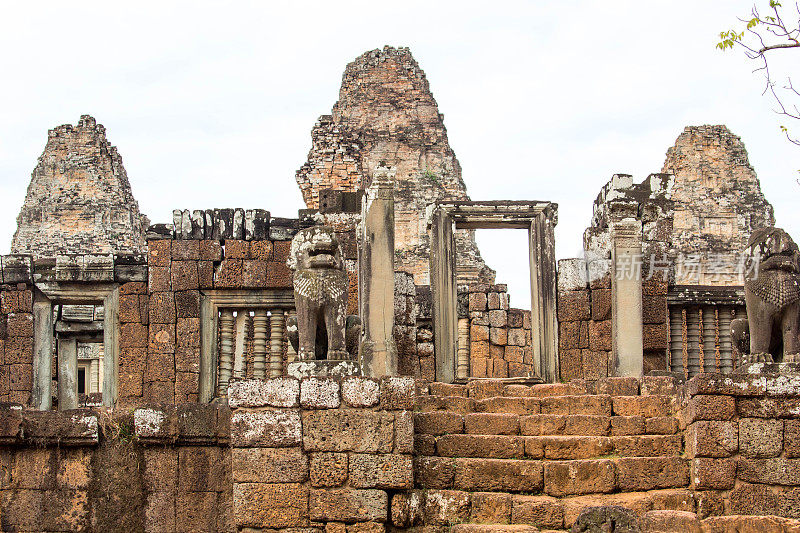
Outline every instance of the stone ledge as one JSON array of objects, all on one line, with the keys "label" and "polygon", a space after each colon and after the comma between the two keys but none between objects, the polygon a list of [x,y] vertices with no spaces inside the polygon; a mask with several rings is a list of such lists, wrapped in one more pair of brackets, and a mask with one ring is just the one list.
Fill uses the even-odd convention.
[{"label": "stone ledge", "polygon": [[173,406],[158,406],[137,408],[134,412],[134,431],[137,438],[144,444],[224,444],[228,442],[230,437],[230,411],[228,407],[222,404],[212,403],[210,404],[188,404]]},{"label": "stone ledge", "polygon": [[687,392],[689,396],[704,394],[718,394],[736,396],[800,396],[800,375],[760,374],[733,374],[729,375],[715,374],[700,374],[690,379],[687,384]]},{"label": "stone ledge", "polygon": [[78,409],[67,411],[44,411],[24,410],[21,405],[13,404],[4,404],[0,409],[0,444],[9,445],[49,445],[70,446],[93,445],[99,443],[99,432],[98,413],[90,409]]}]

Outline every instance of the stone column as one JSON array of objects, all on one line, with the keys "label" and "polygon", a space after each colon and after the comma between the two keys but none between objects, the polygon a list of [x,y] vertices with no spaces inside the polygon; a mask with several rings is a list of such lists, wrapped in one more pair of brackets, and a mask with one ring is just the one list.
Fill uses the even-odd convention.
[{"label": "stone column", "polygon": [[642,224],[638,217],[638,203],[629,201],[614,201],[609,204],[611,222],[610,226],[612,261],[612,357],[613,363],[612,376],[641,376],[643,372],[643,329],[642,306]]},{"label": "stone column", "polygon": [[219,316],[220,332],[218,386],[219,390],[218,394],[222,396],[226,395],[229,382],[232,376],[234,363],[233,359],[234,339],[234,322],[233,311],[229,309],[222,309]]},{"label": "stone column", "polygon": [[359,359],[364,376],[373,377],[397,375],[397,350],[393,335],[394,317],[394,188],[394,169],[379,167],[374,174],[371,186],[367,190],[362,209],[362,219],[359,225],[359,302],[362,327],[362,338],[359,348]]},{"label": "stone column", "polygon": [[283,309],[273,309],[270,319],[270,350],[269,377],[273,378],[280,377],[283,373],[283,336],[285,328],[285,321]]},{"label": "stone column", "polygon": [[254,311],[253,324],[253,351],[254,355],[253,372],[253,377],[257,379],[264,379],[266,375],[267,332],[267,328],[268,318],[266,309],[257,309]]}]

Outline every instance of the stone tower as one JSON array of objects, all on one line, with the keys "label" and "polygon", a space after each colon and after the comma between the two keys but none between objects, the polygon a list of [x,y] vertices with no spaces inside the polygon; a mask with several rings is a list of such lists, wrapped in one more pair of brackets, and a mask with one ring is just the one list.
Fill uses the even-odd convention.
[{"label": "stone tower", "polygon": [[[320,208],[320,191],[327,189],[354,191],[368,186],[373,171],[378,165],[396,168],[395,213],[395,268],[414,274],[416,284],[429,284],[429,248],[425,212],[426,206],[437,200],[469,200],[458,160],[449,145],[446,130],[424,73],[407,48],[383,47],[363,54],[345,68],[338,101],[330,114],[321,116],[312,130],[312,146],[307,161],[295,174],[307,208]],[[485,264],[475,243],[473,231],[459,231],[457,237],[459,282],[494,282],[494,271]]]},{"label": "stone tower", "polygon": [[49,131],[48,142],[33,172],[25,200],[17,220],[17,228],[12,241],[12,253],[31,254],[35,257],[52,257],[61,254],[141,253],[144,248],[143,224],[145,219],[140,213],[119,154],[116,147],[110,145],[105,136],[105,128],[88,115],[83,115],[76,126],[63,125]]},{"label": "stone tower", "polygon": [[[674,248],[685,255],[698,254],[704,267],[701,269],[700,284],[717,284],[716,276],[703,274],[715,269],[710,263],[715,257],[733,253],[732,259],[744,250],[752,230],[774,225],[773,209],[762,193],[757,175],[750,163],[746,149],[740,138],[732,133],[723,125],[687,126],[668,150],[662,172],[672,174],[675,178],[672,193],[674,216],[671,241]],[[694,284],[690,279],[676,279],[676,283]]]}]

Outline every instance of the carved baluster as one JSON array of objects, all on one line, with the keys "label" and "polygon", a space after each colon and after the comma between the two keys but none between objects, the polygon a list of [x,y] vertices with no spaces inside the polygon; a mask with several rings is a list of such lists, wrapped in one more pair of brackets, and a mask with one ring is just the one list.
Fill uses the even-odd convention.
[{"label": "carved baluster", "polygon": [[705,306],[702,310],[702,332],[703,354],[703,366],[704,372],[717,372],[716,347],[716,314],[713,306]]},{"label": "carved baluster", "polygon": [[262,379],[266,378],[266,364],[267,342],[267,323],[268,319],[266,309],[258,309],[254,311],[253,322],[253,339],[254,367],[253,376],[257,379]]},{"label": "carved baluster", "polygon": [[285,327],[284,315],[282,310],[276,309],[272,311],[270,322],[270,358],[269,373],[270,377],[281,377],[283,370],[283,335]]},{"label": "carved baluster", "polygon": [[723,373],[730,373],[733,369],[733,363],[731,329],[732,315],[730,306],[723,306],[719,308],[719,320],[718,318],[719,330],[720,362],[720,371]]},{"label": "carved baluster", "polygon": [[671,307],[669,317],[670,339],[669,345],[670,353],[670,366],[672,372],[684,373],[683,346],[683,316],[681,308],[677,307]]},{"label": "carved baluster", "polygon": [[469,319],[463,318],[458,320],[458,343],[457,358],[456,379],[467,379],[469,374]]},{"label": "carved baluster", "polygon": [[219,376],[218,380],[220,397],[226,395],[229,381],[232,375],[233,368],[234,330],[234,322],[233,311],[228,309],[223,309],[220,313],[219,321],[220,325],[219,364]]},{"label": "carved baluster", "polygon": [[239,310],[235,319],[234,367],[233,376],[238,379],[244,379],[246,372],[246,354],[247,334],[250,318],[248,310]]},{"label": "carved baluster", "polygon": [[700,373],[704,370],[701,362],[701,348],[700,344],[701,340],[700,321],[701,312],[700,308],[687,309],[687,358],[688,376],[691,377]]},{"label": "carved baluster", "polygon": [[[290,363],[297,361],[297,354],[290,341],[287,344],[287,362]],[[286,317],[294,319],[296,324],[296,309],[291,309],[286,312]]]}]

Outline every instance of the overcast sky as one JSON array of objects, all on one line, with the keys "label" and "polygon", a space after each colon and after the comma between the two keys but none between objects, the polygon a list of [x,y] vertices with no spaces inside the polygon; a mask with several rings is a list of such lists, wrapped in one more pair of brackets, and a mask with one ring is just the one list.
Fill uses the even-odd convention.
[{"label": "overcast sky", "polygon": [[[31,173],[45,145],[49,129],[89,113],[106,126],[108,138],[119,150],[141,210],[155,222],[169,222],[173,208],[260,207],[278,216],[295,216],[303,202],[293,177],[311,147],[310,130],[319,115],[328,113],[336,100],[344,66],[362,53],[385,45],[408,46],[428,77],[472,199],[550,200],[559,203],[558,257],[578,256],[594,197],[613,173],[632,173],[637,181],[661,169],[666,152],[686,125],[725,124],[743,139],[768,200],[774,205],[778,223],[800,240],[800,187],[796,182],[800,151],[782,138],[770,100],[761,96],[762,84],[740,53],[715,50],[718,34],[751,9],[752,1],[689,1],[427,2],[128,2],[5,2],[0,22],[0,251],[7,253]],[[485,260],[498,271],[498,281],[509,281],[516,305],[526,306],[527,256],[524,232],[478,235]]]}]

